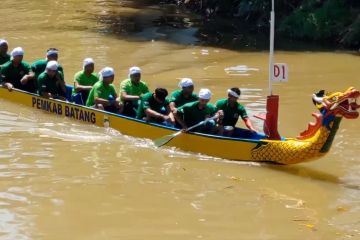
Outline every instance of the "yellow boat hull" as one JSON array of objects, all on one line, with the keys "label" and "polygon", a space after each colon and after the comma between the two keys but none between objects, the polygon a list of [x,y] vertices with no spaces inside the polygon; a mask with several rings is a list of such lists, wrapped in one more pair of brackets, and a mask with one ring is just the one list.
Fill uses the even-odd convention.
[{"label": "yellow boat hull", "polygon": [[[229,138],[195,133],[184,133],[169,142],[167,146],[172,146],[182,150],[230,160],[251,161],[268,161],[284,164],[289,164],[307,161],[320,155],[314,151],[309,153],[311,155],[302,154],[299,159],[295,155],[291,156],[291,151],[298,152],[299,141],[294,143],[294,140],[288,139],[277,141]],[[65,117],[89,124],[93,124],[102,127],[105,125],[117,130],[123,134],[143,138],[151,139],[153,140],[174,133],[174,129],[130,118],[67,102],[51,99],[46,99],[33,94],[18,90],[14,90],[10,92],[6,89],[0,87],[0,97],[9,101],[27,106],[34,109]],[[285,158],[277,154],[283,154],[283,149],[277,149],[284,147],[284,143],[288,150]],[[286,145],[287,141],[290,144]]]}]

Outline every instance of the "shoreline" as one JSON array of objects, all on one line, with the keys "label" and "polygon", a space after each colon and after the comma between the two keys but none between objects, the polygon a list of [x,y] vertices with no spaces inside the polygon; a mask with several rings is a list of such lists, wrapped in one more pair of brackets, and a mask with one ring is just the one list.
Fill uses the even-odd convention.
[{"label": "shoreline", "polygon": [[[154,1],[150,2],[142,2],[131,2],[124,6],[140,10],[130,15],[120,13],[106,16],[107,23],[109,24],[105,26],[109,34],[141,40],[162,40],[184,45],[193,45],[217,47],[234,50],[240,50],[261,51],[269,49],[269,27],[263,24],[254,25],[242,22],[241,18],[227,18],[221,17],[207,18],[182,6],[180,7],[174,4],[155,4]],[[308,40],[293,38],[285,35],[276,27],[275,47],[277,50],[288,51],[343,51],[356,53],[360,51],[357,47],[345,47],[334,40],[324,41]],[[122,26],[117,26],[119,17],[122,21]],[[97,21],[102,21],[102,16],[98,16]]]}]

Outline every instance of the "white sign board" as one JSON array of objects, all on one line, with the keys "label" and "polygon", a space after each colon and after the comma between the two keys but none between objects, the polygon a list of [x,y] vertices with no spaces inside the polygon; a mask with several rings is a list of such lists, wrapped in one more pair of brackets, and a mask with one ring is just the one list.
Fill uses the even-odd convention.
[{"label": "white sign board", "polygon": [[287,64],[283,63],[275,63],[274,66],[272,80],[274,82],[288,82],[288,68]]}]

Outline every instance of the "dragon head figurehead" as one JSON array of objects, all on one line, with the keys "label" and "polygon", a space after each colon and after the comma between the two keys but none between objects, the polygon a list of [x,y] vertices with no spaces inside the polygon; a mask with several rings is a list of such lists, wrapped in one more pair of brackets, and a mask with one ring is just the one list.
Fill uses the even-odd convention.
[{"label": "dragon head figurehead", "polygon": [[252,155],[254,159],[264,159],[262,160],[276,159],[277,162],[291,164],[312,160],[322,156],[329,152],[341,122],[343,118],[351,119],[355,119],[359,117],[358,110],[360,107],[357,103],[357,101],[360,96],[360,92],[352,86],[343,92],[326,93],[322,90],[312,96],[312,98],[314,103],[320,112],[316,112],[311,115],[315,118],[316,122],[310,122],[307,129],[301,133],[294,139],[287,139],[278,141],[274,140],[270,140],[264,144],[258,146],[252,150]]},{"label": "dragon head figurehead", "polygon": [[349,87],[346,91],[342,92],[338,92],[328,93],[326,95],[324,90],[322,90],[317,93],[313,94],[313,101],[314,103],[320,111],[322,113],[326,116],[333,115],[339,117],[344,117],[348,119],[355,119],[359,117],[359,112],[356,110],[360,107],[357,103],[357,100],[360,96],[360,91],[353,87]]},{"label": "dragon head figurehead", "polygon": [[357,111],[360,107],[357,103],[357,100],[360,96],[360,92],[352,86],[343,92],[325,93],[324,89],[313,95],[312,99],[315,106],[319,109],[320,113],[315,113],[311,114],[316,118],[316,123],[310,122],[308,125],[308,129],[300,133],[297,139],[302,140],[312,141],[320,146],[319,152],[324,153],[328,152],[334,139],[336,133],[339,127],[340,122],[343,117],[347,119],[355,119],[359,117],[359,112]]}]

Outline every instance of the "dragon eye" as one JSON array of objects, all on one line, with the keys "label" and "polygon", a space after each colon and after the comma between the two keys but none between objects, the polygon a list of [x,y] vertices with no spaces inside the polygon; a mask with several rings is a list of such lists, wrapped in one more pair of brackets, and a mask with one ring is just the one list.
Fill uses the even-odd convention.
[{"label": "dragon eye", "polygon": [[337,101],[338,99],[337,95],[336,97],[335,95],[332,99],[333,101]]}]

